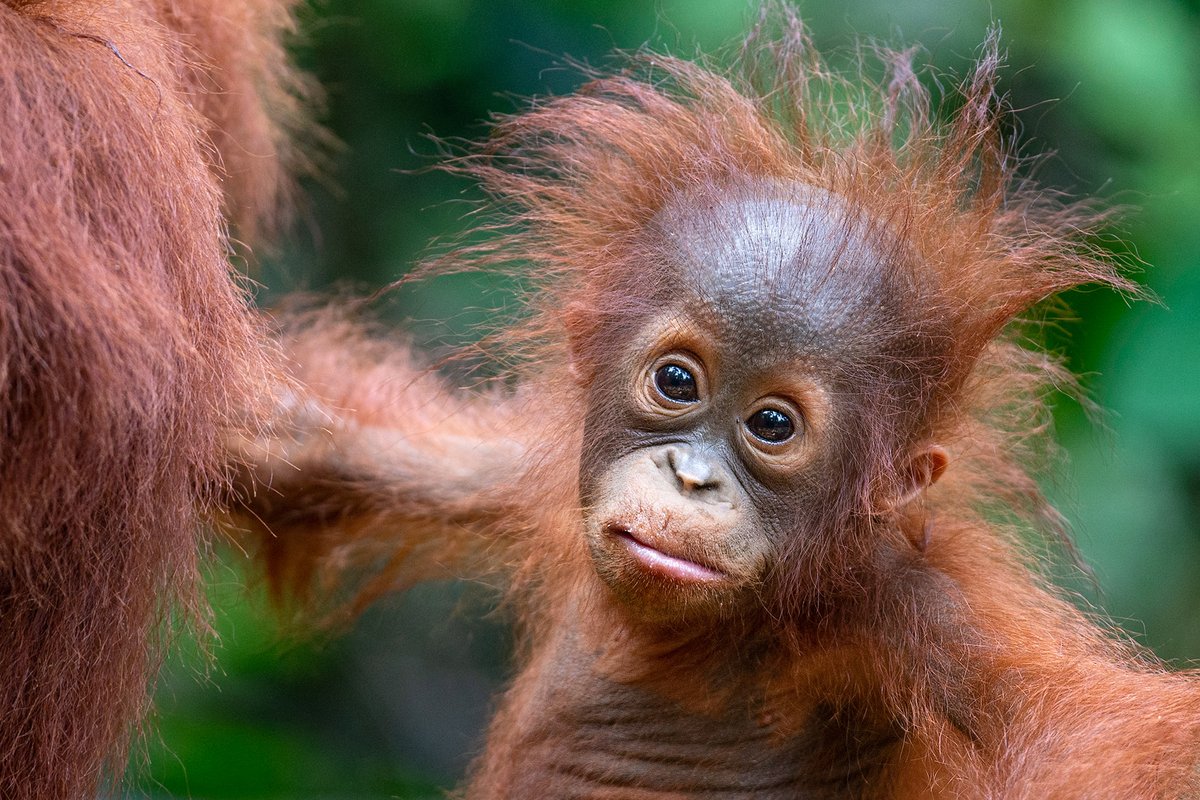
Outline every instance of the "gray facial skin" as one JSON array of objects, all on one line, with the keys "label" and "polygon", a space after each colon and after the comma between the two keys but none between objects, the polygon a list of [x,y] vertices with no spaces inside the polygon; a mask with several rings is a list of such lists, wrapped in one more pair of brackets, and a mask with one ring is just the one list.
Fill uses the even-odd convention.
[{"label": "gray facial skin", "polygon": [[826,351],[855,338],[851,328],[877,306],[885,281],[881,266],[886,261],[865,220],[852,216],[844,201],[831,193],[806,187],[764,187],[700,204],[678,202],[661,211],[656,226],[663,240],[664,256],[679,263],[682,284],[693,290],[700,305],[708,307],[734,341],[750,341],[785,348]]},{"label": "gray facial skin", "polygon": [[[644,602],[648,584],[663,589],[655,608],[667,616],[743,607],[770,567],[773,551],[824,506],[843,469],[854,403],[849,399],[861,368],[899,314],[886,307],[892,292],[894,240],[864,218],[852,216],[840,197],[811,188],[762,185],[734,192],[679,200],[660,211],[649,232],[659,257],[678,277],[666,287],[661,316],[649,321],[594,377],[580,478],[588,542],[599,574],[619,594]],[[694,404],[666,403],[654,385],[654,370],[662,358],[699,373],[700,395]],[[786,443],[765,445],[747,432],[749,418],[764,404],[794,417],[795,435]],[[726,577],[728,581],[689,581],[687,568],[659,570],[645,544]]]}]

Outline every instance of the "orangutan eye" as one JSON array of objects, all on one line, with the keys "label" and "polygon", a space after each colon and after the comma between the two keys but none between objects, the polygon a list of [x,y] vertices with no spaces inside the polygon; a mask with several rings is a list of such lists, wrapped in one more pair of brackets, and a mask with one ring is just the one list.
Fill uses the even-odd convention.
[{"label": "orangutan eye", "polygon": [[668,400],[679,403],[694,403],[700,400],[696,378],[689,370],[682,366],[672,363],[667,363],[657,369],[654,375],[654,384],[659,393]]},{"label": "orangutan eye", "polygon": [[745,424],[750,433],[760,440],[774,444],[785,442],[795,434],[795,423],[788,415],[774,408],[763,408],[753,414],[747,419]]}]

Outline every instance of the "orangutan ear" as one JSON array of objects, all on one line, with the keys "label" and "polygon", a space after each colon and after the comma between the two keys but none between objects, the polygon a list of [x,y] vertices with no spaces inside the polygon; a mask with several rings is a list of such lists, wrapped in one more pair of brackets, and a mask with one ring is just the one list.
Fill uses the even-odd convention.
[{"label": "orangutan ear", "polygon": [[949,454],[943,447],[936,445],[929,445],[913,455],[904,470],[899,494],[892,503],[892,508],[901,508],[919,497],[925,489],[935,483],[944,472],[949,462]]}]

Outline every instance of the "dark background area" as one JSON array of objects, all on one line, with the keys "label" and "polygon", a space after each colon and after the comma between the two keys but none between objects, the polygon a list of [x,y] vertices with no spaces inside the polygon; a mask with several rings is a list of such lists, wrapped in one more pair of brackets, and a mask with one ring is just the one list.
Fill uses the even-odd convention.
[{"label": "dark background area", "polygon": [[[1050,489],[1073,524],[1083,557],[1095,568],[1097,589],[1082,583],[1084,594],[1162,656],[1179,662],[1200,657],[1200,226],[1200,7],[1195,0],[1004,0],[946,3],[885,0],[809,1],[801,7],[823,52],[844,54],[863,37],[900,45],[920,41],[935,75],[963,74],[992,19],[1001,22],[1010,63],[1002,87],[1017,110],[1025,152],[1055,151],[1037,172],[1044,185],[1133,207],[1115,234],[1148,265],[1140,277],[1164,302],[1133,302],[1102,292],[1080,292],[1068,299],[1079,320],[1051,334],[1105,412],[1097,425],[1068,400],[1058,403],[1059,434],[1070,455]],[[167,668],[135,791],[159,797],[232,798],[431,798],[457,782],[479,744],[491,697],[506,677],[507,633],[484,592],[461,586],[431,586],[379,605],[351,630],[318,641],[288,635],[252,582],[239,552],[225,552],[209,569],[217,642],[210,651],[185,641]],[[291,289],[370,291],[401,277],[432,240],[463,229],[472,186],[430,170],[436,148],[426,136],[479,138],[489,113],[514,111],[530,96],[569,91],[581,81],[577,72],[561,66],[564,55],[602,65],[611,49],[647,46],[681,55],[712,50],[738,36],[752,14],[745,0],[490,2],[483,0],[326,0],[306,10],[299,56],[329,92],[325,122],[344,145],[332,155],[327,180],[311,184],[305,216],[290,244],[264,268],[261,301],[267,305]],[[432,348],[463,340],[506,296],[486,278],[468,276],[407,289],[392,296],[385,313]]]}]

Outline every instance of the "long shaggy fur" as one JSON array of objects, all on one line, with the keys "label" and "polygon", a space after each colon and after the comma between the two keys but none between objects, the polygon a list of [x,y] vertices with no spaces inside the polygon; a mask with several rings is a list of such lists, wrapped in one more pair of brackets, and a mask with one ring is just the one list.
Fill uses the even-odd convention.
[{"label": "long shaggy fur", "polygon": [[[512,269],[529,288],[527,315],[486,341],[521,390],[456,401],[440,423],[433,410],[448,407],[443,385],[413,372],[408,357],[333,360],[319,352],[336,341],[350,353],[370,353],[340,321],[309,325],[290,345],[311,397],[281,407],[281,428],[242,453],[258,466],[246,477],[247,526],[266,536],[274,577],[305,598],[347,581],[364,601],[441,569],[480,573],[480,560],[507,576],[512,606],[524,632],[523,671],[505,700],[468,794],[499,797],[522,776],[513,766],[523,733],[551,720],[528,720],[524,709],[558,684],[543,664],[559,631],[592,627],[602,650],[609,634],[621,641],[619,682],[649,688],[689,709],[718,707],[731,696],[702,677],[762,637],[772,649],[729,685],[782,700],[768,709],[783,735],[803,724],[814,702],[865,704],[898,724],[905,744],[868,797],[1091,798],[1180,798],[1200,793],[1200,684],[1195,673],[1167,673],[1153,658],[1073,608],[1037,578],[1018,532],[1062,532],[1030,469],[1048,453],[1046,394],[1072,383],[1055,359],[1028,343],[1026,321],[1059,292],[1087,283],[1135,291],[1112,258],[1092,245],[1106,218],[1089,204],[1069,202],[1026,181],[1002,128],[1007,113],[994,87],[1001,61],[995,36],[986,43],[974,71],[942,109],[915,78],[910,55],[879,50],[880,75],[835,73],[820,59],[795,15],[783,6],[763,14],[727,77],[703,65],[652,54],[634,54],[624,70],[598,75],[573,95],[540,101],[522,113],[497,119],[489,140],[448,167],[480,180],[495,201],[480,226],[486,237],[431,262],[426,271]],[[673,274],[647,243],[646,228],[665,205],[757,182],[807,185],[833,193],[900,243],[883,264],[912,289],[897,329],[879,337],[886,365],[854,364],[864,429],[830,507],[825,534],[799,536],[778,558],[774,593],[765,598],[768,632],[731,626],[680,639],[641,641],[607,610],[582,542],[577,481],[584,397],[593,366],[654,314]],[[903,483],[901,455],[927,442],[947,445],[954,456],[943,480],[912,504],[881,513],[877,501]],[[510,442],[511,470],[471,470],[471,453],[500,460]],[[578,751],[565,739],[558,756],[567,764]]]},{"label": "long shaggy fur", "polygon": [[4,798],[76,798],[92,796],[101,781],[123,773],[127,739],[145,710],[164,614],[177,603],[195,610],[199,518],[221,476],[221,444],[228,430],[251,419],[259,392],[270,376],[265,339],[228,262],[226,210],[246,239],[278,216],[292,158],[283,131],[298,120],[299,86],[284,58],[279,38],[291,28],[289,0],[247,2],[124,0],[104,3],[49,1],[0,3],[0,374],[0,782]]}]

